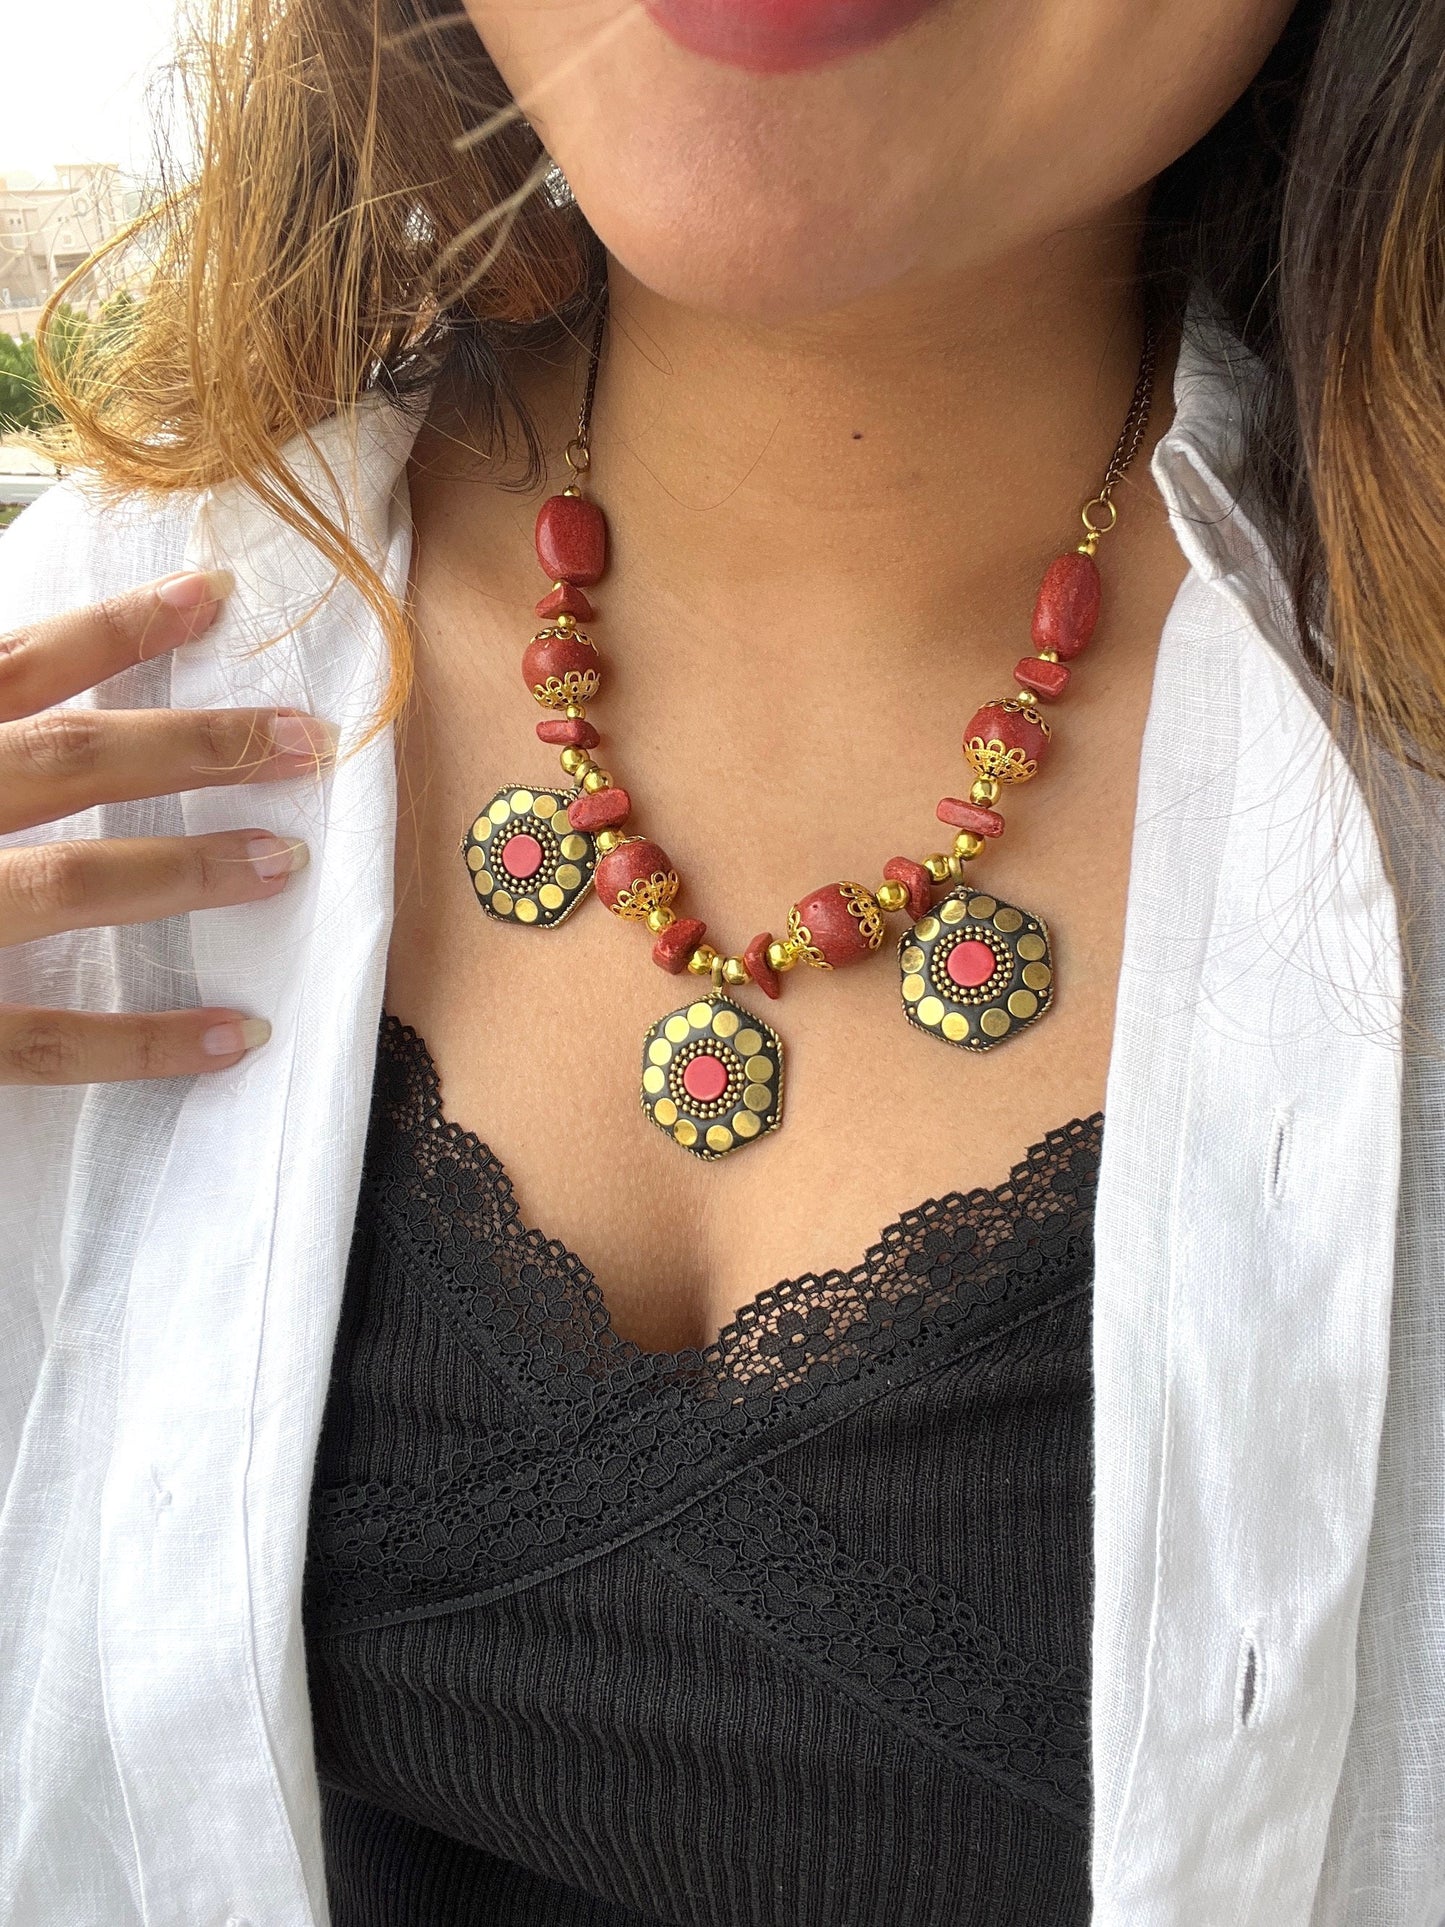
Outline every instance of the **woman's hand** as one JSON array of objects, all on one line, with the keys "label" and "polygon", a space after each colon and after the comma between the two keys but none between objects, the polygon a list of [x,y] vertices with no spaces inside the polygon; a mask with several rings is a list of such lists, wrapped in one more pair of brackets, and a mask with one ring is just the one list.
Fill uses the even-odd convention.
[{"label": "woman's hand", "polygon": [[[334,752],[330,726],[290,710],[112,710],[53,706],[141,660],[194,639],[210,627],[232,582],[226,574],[185,573],[0,638],[0,833],[29,828],[98,805],[217,785],[269,781],[316,773]],[[18,944],[71,929],[148,921],[187,911],[273,897],[308,859],[307,847],[257,829],[198,836],[56,841],[0,850],[0,945]],[[0,1005],[0,1084],[66,1084],[174,1076],[229,1067],[270,1035],[264,1018],[217,1007],[142,1015],[89,1013]]]}]

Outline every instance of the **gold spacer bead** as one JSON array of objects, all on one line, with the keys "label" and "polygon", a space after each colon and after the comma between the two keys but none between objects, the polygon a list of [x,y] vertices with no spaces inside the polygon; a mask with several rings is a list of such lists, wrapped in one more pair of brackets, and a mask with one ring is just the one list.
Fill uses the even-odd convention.
[{"label": "gold spacer bead", "polygon": [[1060,660],[1057,650],[1042,650],[1038,652],[1038,659],[1045,662],[1056,663]]},{"label": "gold spacer bead", "polygon": [[661,934],[675,922],[675,914],[670,907],[662,905],[649,912],[646,919],[647,928],[654,934]]},{"label": "gold spacer bead", "polygon": [[981,854],[985,846],[985,840],[976,834],[964,831],[956,836],[954,846],[954,856],[962,861],[969,861]]},{"label": "gold spacer bead", "polygon": [[950,856],[940,853],[934,853],[924,859],[923,866],[935,884],[941,884],[947,881],[953,873]]},{"label": "gold spacer bead", "polygon": [[789,942],[775,940],[768,945],[766,955],[768,964],[775,972],[784,973],[795,967],[799,960],[798,954]]},{"label": "gold spacer bead", "polygon": [[970,800],[977,805],[990,806],[998,800],[1001,786],[995,778],[979,778],[974,781],[970,793]]},{"label": "gold spacer bead", "polygon": [[581,777],[588,769],[595,767],[586,751],[576,746],[570,746],[561,751],[560,762],[562,767],[568,774]]},{"label": "gold spacer bead", "polygon": [[948,857],[948,875],[950,880],[956,881],[960,880],[963,874],[963,861],[956,855]]},{"label": "gold spacer bead", "polygon": [[609,772],[594,766],[585,773],[582,780],[582,786],[586,792],[595,794],[612,786],[613,778]]},{"label": "gold spacer bead", "polygon": [[570,703],[565,706],[564,715],[568,720],[583,720],[586,716],[586,710],[584,705]]},{"label": "gold spacer bead", "polygon": [[568,612],[563,611],[554,618],[553,625],[557,631],[564,634],[573,631],[576,627],[576,618]]},{"label": "gold spacer bead", "polygon": [[711,975],[714,967],[720,960],[716,951],[711,945],[703,944],[693,951],[688,960],[687,968],[690,973],[696,975]]},{"label": "gold spacer bead", "polygon": [[874,893],[875,898],[880,908],[887,913],[896,913],[904,909],[908,902],[908,890],[902,883],[889,879],[879,884]]},{"label": "gold spacer bead", "polygon": [[722,963],[722,974],[724,982],[730,986],[737,987],[749,983],[751,979],[747,964],[743,959],[735,956],[729,956]]},{"label": "gold spacer bead", "polygon": [[595,838],[595,846],[599,853],[604,855],[627,841],[626,833],[618,829],[610,827],[599,831]]},{"label": "gold spacer bead", "polygon": [[1016,692],[1013,700],[1021,706],[1030,707],[1036,706],[1038,701],[1037,693],[1031,690],[1021,689]]},{"label": "gold spacer bead", "polygon": [[582,490],[575,482],[562,489],[562,494],[573,498],[580,497]]}]

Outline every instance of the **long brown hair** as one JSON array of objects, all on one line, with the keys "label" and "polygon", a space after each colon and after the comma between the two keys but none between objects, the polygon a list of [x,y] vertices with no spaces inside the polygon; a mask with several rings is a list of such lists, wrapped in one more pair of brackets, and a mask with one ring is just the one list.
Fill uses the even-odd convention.
[{"label": "long brown hair", "polygon": [[[314,541],[375,606],[393,644],[393,681],[380,723],[404,702],[410,665],[405,622],[348,538],[297,486],[280,451],[286,442],[370,390],[417,391],[446,363],[460,370],[495,436],[514,431],[537,457],[506,380],[510,350],[576,329],[601,283],[602,255],[580,214],[543,191],[545,157],[466,18],[442,0],[215,0],[215,16],[184,62],[199,159],[126,238],[149,253],[153,277],[132,329],[77,367],[51,369],[81,454],[110,482],[133,489],[189,489],[235,475]],[[1229,114],[1156,185],[1143,262],[1157,301],[1221,318],[1261,365],[1248,432],[1249,486],[1294,589],[1304,648],[1330,687],[1375,736],[1445,770],[1445,9],[1423,0],[1302,0],[1264,70]]]}]

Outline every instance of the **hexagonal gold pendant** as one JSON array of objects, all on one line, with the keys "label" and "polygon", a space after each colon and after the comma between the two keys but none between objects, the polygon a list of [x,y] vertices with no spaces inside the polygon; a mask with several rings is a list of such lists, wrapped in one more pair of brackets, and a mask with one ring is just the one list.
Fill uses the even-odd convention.
[{"label": "hexagonal gold pendant", "polygon": [[701,1159],[715,1159],[754,1142],[777,1127],[782,1113],[783,1055],[781,1040],[769,1026],[721,993],[713,993],[658,1020],[644,1038],[641,1101],[644,1112],[672,1141]]},{"label": "hexagonal gold pendant", "polygon": [[1031,1025],[1048,1012],[1053,999],[1055,978],[1048,929],[1041,918],[977,890],[964,889],[944,900],[903,935],[899,949],[904,1014],[916,1028],[966,1050],[986,1051]]},{"label": "hexagonal gold pendant", "polygon": [[565,810],[579,791],[513,785],[498,791],[467,831],[461,847],[479,903],[489,917],[540,929],[559,925],[589,893],[597,860],[593,836],[572,829]]}]

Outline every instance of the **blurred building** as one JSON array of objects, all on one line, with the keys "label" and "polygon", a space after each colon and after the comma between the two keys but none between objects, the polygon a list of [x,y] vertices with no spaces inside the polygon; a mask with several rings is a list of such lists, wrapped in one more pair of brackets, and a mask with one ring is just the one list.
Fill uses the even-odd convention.
[{"label": "blurred building", "polygon": [[[41,305],[66,276],[124,224],[134,210],[135,198],[115,164],[56,166],[53,180],[28,185],[29,177],[0,177],[0,329],[15,335],[32,332]],[[117,290],[124,278],[118,265],[112,277],[103,266],[77,305],[90,307]]]}]

